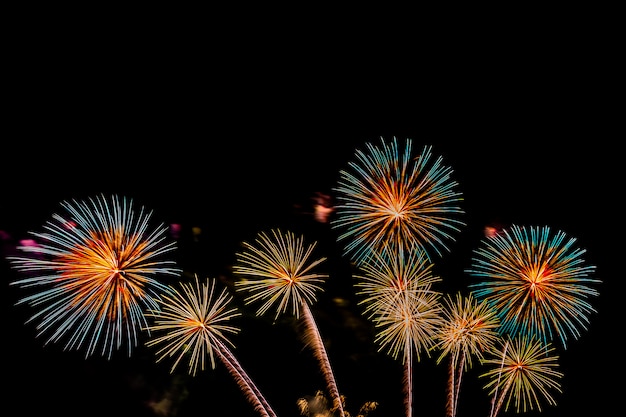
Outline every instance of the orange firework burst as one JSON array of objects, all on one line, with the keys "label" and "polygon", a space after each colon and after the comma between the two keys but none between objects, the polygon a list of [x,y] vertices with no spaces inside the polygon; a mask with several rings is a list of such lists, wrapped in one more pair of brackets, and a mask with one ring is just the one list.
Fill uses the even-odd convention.
[{"label": "orange firework burst", "polygon": [[153,229],[149,229],[149,221],[152,213],[141,210],[137,215],[131,201],[114,196],[109,201],[103,196],[83,201],[61,202],[67,215],[53,214],[53,220],[46,223],[44,233],[31,233],[39,244],[19,247],[26,255],[8,258],[13,267],[28,277],[10,283],[24,288],[40,290],[18,301],[18,304],[26,303],[39,309],[28,322],[38,320],[39,335],[52,332],[46,343],[67,337],[65,349],[79,349],[86,343],[86,357],[92,355],[100,344],[103,352],[110,358],[113,350],[120,348],[126,339],[129,357],[136,343],[138,332],[145,324],[144,310],[156,308],[160,293],[168,288],[156,279],[159,275],[179,276],[180,272],[174,265],[174,261],[163,259],[163,255],[175,250],[175,242],[165,242],[167,227],[163,224]]},{"label": "orange firework burst", "polygon": [[426,252],[432,250],[441,256],[441,249],[448,249],[446,244],[464,223],[457,218],[464,211],[457,205],[462,199],[461,194],[455,190],[457,183],[451,179],[452,168],[443,165],[441,156],[433,160],[431,147],[425,146],[419,155],[412,155],[412,140],[406,139],[404,153],[400,155],[396,137],[390,143],[381,138],[381,148],[367,144],[368,152],[356,151],[357,161],[349,164],[350,170],[341,170],[339,185],[335,188],[338,203],[335,208],[336,216],[331,222],[332,227],[341,231],[337,241],[346,242],[344,253],[358,264],[365,259],[370,251],[379,249],[385,243],[412,245],[417,244]]}]

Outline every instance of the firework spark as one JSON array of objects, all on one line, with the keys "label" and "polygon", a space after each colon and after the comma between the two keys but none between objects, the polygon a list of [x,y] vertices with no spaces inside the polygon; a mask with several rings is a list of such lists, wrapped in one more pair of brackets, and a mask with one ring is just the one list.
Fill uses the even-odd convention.
[{"label": "firework spark", "polygon": [[359,266],[355,274],[357,293],[362,298],[358,304],[366,306],[364,313],[375,325],[378,331],[375,340],[379,347],[396,360],[401,356],[404,375],[404,397],[406,415],[411,417],[413,390],[412,377],[413,351],[417,356],[420,361],[420,352],[425,349],[427,353],[435,346],[434,337],[441,320],[440,313],[441,308],[438,300],[441,294],[432,290],[432,285],[442,280],[432,272],[433,265],[420,247],[414,243],[409,249],[402,244],[386,243],[377,251],[372,250]]},{"label": "firework spark", "polygon": [[309,262],[309,258],[316,246],[316,242],[305,248],[303,237],[296,237],[294,233],[288,232],[283,235],[279,230],[272,230],[271,236],[264,232],[259,233],[254,245],[244,242],[245,250],[237,254],[237,263],[233,269],[234,273],[242,279],[235,283],[235,288],[239,291],[245,291],[252,294],[245,299],[247,304],[263,301],[257,312],[259,316],[263,315],[277,304],[275,320],[290,307],[292,314],[299,318],[302,305],[311,304],[317,301],[316,291],[323,291],[321,284],[329,275],[311,272],[314,268],[327,259],[322,258]]},{"label": "firework spark", "polygon": [[303,320],[306,344],[311,347],[315,356],[319,363],[333,402],[333,408],[343,417],[344,413],[342,402],[322,338],[309,306],[317,301],[316,291],[322,291],[321,283],[329,276],[312,271],[327,258],[321,258],[311,261],[310,258],[316,246],[316,242],[305,247],[303,236],[297,237],[291,232],[284,233],[277,229],[272,231],[271,236],[264,232],[258,234],[254,244],[243,242],[245,249],[236,255],[237,261],[232,272],[242,279],[235,282],[236,291],[246,291],[252,294],[245,299],[245,303],[263,302],[256,315],[263,315],[276,305],[275,320],[291,306],[292,314]]},{"label": "firework spark", "polygon": [[471,294],[466,297],[457,292],[456,301],[448,294],[444,300],[443,324],[437,335],[438,342],[437,347],[441,352],[436,363],[440,363],[442,359],[449,355],[447,416],[452,417],[456,415],[461,380],[464,370],[471,368],[473,355],[483,360],[483,352],[491,351],[499,337],[497,330],[499,326],[499,320],[496,314],[485,301],[478,303]]},{"label": "firework spark", "polygon": [[86,344],[86,357],[91,356],[100,344],[103,354],[109,357],[127,341],[128,356],[137,342],[138,332],[146,323],[144,311],[155,308],[160,295],[167,287],[155,278],[159,275],[179,276],[180,272],[173,262],[162,257],[175,249],[175,242],[166,243],[167,227],[163,224],[151,230],[149,224],[152,213],[142,207],[137,215],[132,201],[113,196],[108,201],[103,195],[86,201],[65,201],[60,204],[66,211],[65,215],[57,214],[43,226],[45,233],[30,232],[40,244],[18,247],[26,255],[7,258],[14,268],[28,276],[10,283],[28,289],[38,289],[35,293],[19,300],[17,304],[28,304],[39,310],[27,321],[39,321],[37,334],[52,333],[45,343],[56,342],[67,337],[65,348],[79,350]]},{"label": "firework spark", "polygon": [[387,306],[388,296],[392,297],[404,291],[419,300],[421,293],[431,288],[432,284],[441,281],[440,277],[433,274],[433,264],[429,262],[424,252],[416,245],[409,249],[405,248],[402,244],[398,246],[385,243],[379,251],[371,251],[368,256],[359,266],[353,276],[356,280],[355,287],[357,291],[357,295],[361,297],[359,304],[365,306],[364,313],[371,319],[377,315]]},{"label": "firework spark", "polygon": [[423,349],[430,356],[429,350],[435,346],[435,338],[436,332],[441,323],[441,308],[439,300],[441,294],[431,290],[430,285],[426,285],[417,292],[404,290],[396,293],[386,292],[382,298],[381,307],[376,313],[372,320],[378,330],[375,339],[380,351],[384,350],[396,360],[401,356],[403,367],[403,387],[404,393],[405,415],[409,417],[413,415],[413,356],[415,352],[418,363],[420,359],[420,353]]},{"label": "firework spark", "polygon": [[559,380],[564,376],[558,369],[558,356],[552,355],[554,348],[550,343],[544,345],[539,339],[526,335],[513,338],[507,336],[506,342],[501,341],[500,345],[493,348],[491,358],[482,360],[482,363],[493,368],[481,375],[490,379],[484,388],[488,390],[493,399],[490,417],[495,417],[506,400],[505,412],[509,407],[513,399],[517,412],[531,410],[536,406],[541,411],[540,397],[544,398],[549,404],[555,406],[556,402],[549,391],[553,390],[561,392]]},{"label": "firework spark", "polygon": [[484,301],[479,303],[471,294],[465,297],[458,293],[455,300],[448,294],[444,300],[444,307],[443,312],[444,320],[443,325],[438,333],[438,347],[441,351],[438,361],[439,362],[449,354],[462,361],[458,364],[466,369],[472,368],[472,356],[482,358],[482,353],[489,350],[499,338],[497,330],[499,326],[499,320],[495,311]]},{"label": "firework spark", "polygon": [[418,292],[402,291],[393,295],[389,293],[383,297],[386,307],[382,307],[372,319],[379,330],[375,340],[380,346],[381,351],[386,348],[388,354],[397,359],[401,356],[404,362],[414,351],[417,356],[417,360],[420,361],[420,353],[423,349],[430,356],[429,350],[435,346],[435,337],[437,330],[441,325],[441,306],[439,302],[440,293],[432,290],[430,286],[425,286]]},{"label": "firework spark", "polygon": [[147,346],[163,345],[157,352],[157,362],[170,357],[176,357],[171,368],[172,374],[183,359],[188,356],[188,374],[195,376],[199,368],[205,370],[205,358],[209,357],[213,370],[216,365],[215,360],[216,356],[226,367],[240,387],[248,400],[262,416],[276,416],[259,390],[227,346],[235,347],[226,335],[238,333],[240,329],[227,323],[241,314],[231,305],[232,297],[224,287],[218,295],[215,279],[208,279],[201,286],[196,275],[194,283],[179,283],[181,291],[170,286],[169,291],[159,303],[161,308],[147,313],[156,320],[148,329],[154,333],[166,332],[161,336],[148,340]]},{"label": "firework spark", "polygon": [[232,299],[225,287],[220,294],[216,296],[215,285],[215,280],[208,280],[201,288],[196,275],[194,286],[190,283],[180,283],[182,292],[174,288],[169,289],[171,295],[166,294],[160,302],[160,308],[146,314],[155,319],[155,323],[147,328],[153,333],[166,332],[163,336],[153,338],[147,342],[147,346],[164,345],[157,353],[158,362],[167,357],[178,355],[171,368],[172,373],[183,358],[189,353],[189,374],[195,376],[199,368],[205,370],[205,358],[209,357],[213,369],[215,368],[214,347],[217,341],[221,339],[233,346],[227,338],[227,334],[237,334],[240,329],[234,326],[227,324],[232,318],[240,315],[236,308],[229,305]]},{"label": "firework spark", "polygon": [[415,243],[427,252],[431,249],[441,256],[441,249],[449,250],[445,241],[454,240],[453,234],[459,231],[463,223],[457,217],[465,212],[457,205],[462,200],[461,193],[455,191],[457,183],[451,179],[452,168],[443,165],[441,156],[433,161],[432,147],[425,146],[420,154],[412,157],[412,140],[406,139],[404,153],[400,156],[395,136],[390,143],[381,138],[381,148],[367,143],[367,152],[356,150],[356,161],[348,163],[350,170],[340,170],[340,181],[334,190],[337,194],[336,216],[331,222],[332,228],[342,231],[337,240],[349,242],[344,246],[344,253],[357,263],[365,259],[370,251],[378,248],[386,242],[410,246]]},{"label": "firework spark", "polygon": [[475,250],[470,274],[485,280],[469,286],[478,300],[486,300],[498,313],[501,323],[501,331],[514,336],[521,333],[538,336],[545,343],[554,340],[557,336],[565,349],[568,335],[578,338],[582,329],[586,329],[590,314],[595,311],[587,299],[599,293],[590,286],[601,282],[590,277],[596,267],[585,264],[582,256],[586,251],[572,247],[577,239],[572,238],[566,239],[566,234],[562,232],[551,234],[549,227],[521,227],[513,225],[511,229],[485,239],[481,248]]}]

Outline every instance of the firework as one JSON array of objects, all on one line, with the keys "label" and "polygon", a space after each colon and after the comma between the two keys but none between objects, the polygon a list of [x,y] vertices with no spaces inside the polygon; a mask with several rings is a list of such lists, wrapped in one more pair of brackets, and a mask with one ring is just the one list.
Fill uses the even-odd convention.
[{"label": "firework", "polygon": [[435,346],[434,338],[437,329],[441,324],[441,308],[439,300],[441,294],[431,290],[430,285],[425,285],[417,292],[405,290],[396,293],[386,292],[381,300],[381,306],[372,319],[377,329],[375,342],[380,346],[379,350],[384,350],[396,360],[401,356],[403,367],[403,386],[406,417],[412,416],[413,392],[413,353],[417,354],[417,361],[420,362],[420,352],[424,349],[429,356],[429,350]]},{"label": "firework", "polygon": [[358,295],[362,298],[358,303],[365,306],[365,314],[371,319],[387,306],[388,298],[405,291],[413,297],[419,298],[420,294],[430,288],[433,283],[440,282],[441,278],[433,274],[433,264],[429,262],[424,252],[416,245],[408,249],[401,245],[397,246],[389,244],[384,244],[380,251],[371,251],[368,256],[359,266],[354,276],[356,280],[355,286]]},{"label": "firework", "polygon": [[540,398],[544,398],[551,406],[557,404],[549,391],[554,390],[561,393],[559,380],[564,376],[558,369],[558,356],[552,355],[554,349],[550,343],[544,345],[539,339],[526,335],[514,338],[507,336],[507,340],[491,350],[493,357],[481,361],[492,368],[480,376],[489,378],[489,382],[485,385],[493,399],[490,417],[496,416],[505,402],[505,412],[509,407],[512,399],[517,412],[531,410],[536,406],[541,411]]},{"label": "firework", "polygon": [[227,338],[228,333],[234,334],[239,332],[239,328],[228,324],[232,318],[240,315],[236,308],[228,306],[233,298],[227,293],[225,287],[218,296],[215,290],[215,280],[208,280],[201,288],[196,275],[195,284],[187,283],[180,283],[182,292],[170,287],[170,295],[165,294],[160,302],[160,308],[153,311],[148,312],[148,316],[153,317],[156,323],[147,328],[156,335],[159,332],[167,332],[162,336],[153,338],[147,342],[147,346],[164,345],[157,353],[158,362],[167,357],[177,356],[171,368],[172,373],[181,361],[189,352],[189,374],[195,376],[199,368],[205,370],[205,358],[209,357],[213,370],[215,366],[214,351],[215,342],[221,339],[233,346]]},{"label": "firework", "polygon": [[158,362],[166,358],[176,357],[171,368],[172,374],[184,357],[188,357],[188,371],[190,375],[195,376],[199,368],[204,370],[206,357],[210,358],[211,368],[216,368],[215,357],[219,358],[236,381],[248,399],[262,415],[276,416],[256,386],[227,346],[235,347],[226,335],[239,333],[240,328],[229,324],[230,320],[240,315],[236,308],[231,306],[232,297],[224,287],[218,295],[215,279],[208,279],[201,286],[196,275],[194,283],[179,283],[181,291],[170,286],[168,294],[164,295],[160,303],[160,308],[149,312],[148,315],[154,318],[154,324],[147,328],[155,334],[165,332],[162,336],[156,337],[146,342],[147,346],[163,345],[156,353]]},{"label": "firework", "polygon": [[429,356],[429,350],[435,346],[435,335],[441,324],[441,306],[439,302],[440,293],[432,290],[429,286],[425,286],[418,292],[402,291],[396,294],[387,293],[382,300],[386,306],[380,309],[372,319],[378,330],[375,342],[379,344],[381,350],[386,349],[388,354],[397,359],[401,356],[404,362],[414,351],[420,361],[420,351],[425,350]]},{"label": "firework", "polygon": [[330,362],[321,336],[309,306],[317,301],[316,292],[322,290],[321,284],[329,275],[317,273],[313,270],[327,258],[309,260],[316,246],[316,242],[306,246],[303,236],[297,237],[291,232],[283,233],[275,228],[270,235],[264,232],[258,234],[254,244],[243,242],[244,250],[236,254],[236,262],[232,272],[242,280],[234,282],[236,290],[252,293],[244,300],[248,304],[258,302],[262,303],[256,314],[261,316],[276,306],[275,320],[291,307],[291,313],[297,318],[302,317],[305,330],[304,335],[306,344],[311,348],[320,365],[333,401],[333,406],[338,412],[340,416],[344,416],[343,407]]},{"label": "firework", "polygon": [[396,360],[401,357],[403,366],[404,378],[405,409],[407,417],[412,415],[412,375],[413,351],[416,355],[419,362],[421,350],[429,351],[434,345],[434,336],[440,321],[439,293],[432,290],[432,285],[442,280],[432,272],[433,265],[419,245],[413,243],[409,249],[403,243],[384,243],[379,250],[372,250],[359,265],[355,274],[357,293],[362,298],[358,304],[365,305],[364,314],[373,322],[378,330],[375,341],[380,346],[379,350],[384,350]]},{"label": "firework", "polygon": [[568,335],[578,338],[589,322],[589,315],[595,311],[588,300],[599,293],[591,286],[601,281],[590,277],[595,270],[594,266],[586,265],[582,257],[584,250],[574,248],[575,238],[568,238],[562,231],[552,235],[549,227],[521,227],[513,225],[511,229],[485,239],[479,249],[474,251],[471,268],[468,273],[483,280],[470,286],[476,299],[485,300],[498,312],[501,323],[501,331],[514,336],[521,333],[538,336],[545,343],[558,338],[565,349]]},{"label": "firework", "polygon": [[137,341],[139,330],[146,325],[144,311],[156,308],[160,294],[168,288],[157,280],[158,275],[178,276],[180,272],[174,265],[175,261],[165,260],[164,256],[175,249],[175,242],[166,242],[167,227],[162,224],[151,230],[149,223],[152,213],[142,208],[137,214],[131,201],[114,195],[108,200],[103,196],[81,201],[61,202],[66,214],[56,214],[43,227],[43,233],[30,232],[38,244],[18,247],[25,255],[8,258],[12,266],[27,277],[10,283],[36,292],[19,300],[17,304],[28,304],[38,310],[27,322],[38,321],[38,334],[51,333],[45,344],[67,338],[65,349],[80,349],[86,344],[86,357],[91,356],[100,344],[103,354],[109,357],[126,342],[129,356]]},{"label": "firework", "polygon": [[242,279],[235,283],[236,290],[252,293],[245,300],[247,304],[263,301],[256,314],[263,315],[269,310],[276,306],[275,320],[290,307],[292,314],[299,318],[302,305],[312,304],[317,301],[316,291],[323,291],[321,285],[329,275],[312,272],[314,268],[326,260],[326,258],[308,261],[317,243],[313,243],[305,248],[303,237],[296,237],[291,231],[283,234],[278,230],[272,230],[271,236],[264,232],[258,234],[254,245],[244,242],[245,251],[237,253],[237,262],[233,269],[234,273]]},{"label": "firework", "polygon": [[448,355],[452,356],[462,361],[458,364],[467,370],[472,367],[472,356],[482,358],[482,353],[489,350],[499,338],[497,330],[499,326],[499,320],[494,310],[484,301],[479,303],[470,293],[466,298],[458,292],[455,300],[448,294],[444,300],[443,318],[444,317],[443,325],[438,333],[438,347],[441,351],[438,362]]},{"label": "firework", "polygon": [[449,295],[444,299],[443,324],[437,335],[437,347],[442,351],[436,363],[441,362],[444,357],[449,355],[447,416],[453,417],[456,413],[462,375],[464,370],[471,368],[473,355],[483,360],[483,353],[492,349],[499,336],[497,331],[499,324],[498,317],[485,301],[478,303],[471,294],[465,297],[458,293],[455,301]]},{"label": "firework", "polygon": [[414,157],[412,153],[412,140],[406,139],[404,151],[401,156],[395,136],[390,143],[381,138],[381,148],[367,143],[367,152],[356,151],[356,161],[348,163],[350,170],[340,170],[340,181],[335,189],[337,204],[335,208],[335,216],[331,221],[332,228],[339,230],[338,242],[346,242],[343,252],[358,264],[371,252],[386,242],[403,243],[407,246],[418,244],[424,251],[433,250],[440,256],[443,249],[447,250],[446,241],[454,240],[453,236],[463,224],[457,217],[465,212],[457,205],[462,200],[461,193],[455,191],[457,183],[451,179],[452,168],[443,165],[442,156],[433,161],[432,147],[425,146],[420,154]]}]

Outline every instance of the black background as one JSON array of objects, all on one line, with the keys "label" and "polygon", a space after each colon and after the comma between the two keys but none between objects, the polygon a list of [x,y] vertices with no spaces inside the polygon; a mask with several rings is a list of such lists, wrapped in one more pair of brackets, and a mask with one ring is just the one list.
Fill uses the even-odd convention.
[{"label": "black background", "polygon": [[[327,256],[328,286],[313,310],[351,414],[366,400],[381,403],[375,416],[402,416],[401,365],[375,349],[371,327],[360,315],[350,284],[350,267],[342,257],[331,226],[312,220],[312,198],[317,191],[332,194],[340,173],[367,142],[378,144],[381,137],[411,138],[416,149],[430,144],[451,168],[463,195],[466,227],[435,267],[443,279],[442,292],[463,291],[471,280],[464,272],[487,224],[549,226],[576,238],[602,282],[588,331],[559,353],[564,377],[556,408],[547,406],[541,416],[600,415],[617,404],[614,381],[621,379],[618,247],[622,232],[620,155],[623,132],[616,129],[617,114],[614,56],[584,32],[573,38],[557,35],[540,41],[522,36],[497,40],[497,36],[452,39],[438,47],[419,39],[398,52],[373,36],[360,43],[350,37],[325,42],[310,34],[296,39],[268,30],[239,39],[219,31],[204,32],[197,26],[181,32],[162,25],[121,34],[118,26],[103,25],[91,31],[87,21],[81,28],[51,25],[45,32],[28,25],[10,36],[4,138],[2,142],[2,193],[0,197],[0,221],[5,253],[12,253],[16,242],[42,226],[66,199],[83,199],[103,193],[124,195],[153,210],[154,221],[184,226],[176,255],[187,276],[218,277],[228,283],[235,252],[258,232],[276,227],[302,232],[311,241],[319,241],[318,256]],[[7,285],[15,276],[4,260],[5,350],[5,404],[23,414],[155,416],[145,403],[170,398],[169,415],[253,416],[253,411],[228,373],[220,365],[191,379],[182,369],[170,376],[168,364],[155,364],[152,351],[140,345],[129,359],[120,351],[110,360],[62,350],[62,345],[43,345],[32,324],[24,323],[33,311],[14,304],[23,292]],[[310,351],[304,348],[291,321],[254,318],[252,309],[242,306],[241,332],[232,338],[236,355],[280,416],[297,416],[296,400],[325,387]],[[414,369],[414,415],[431,416],[444,414],[446,369],[425,356]],[[458,416],[488,415],[489,400],[478,378],[478,368],[465,374]],[[338,308],[332,301],[336,296],[350,301],[349,308]],[[192,226],[202,229],[199,241],[192,240]]]}]

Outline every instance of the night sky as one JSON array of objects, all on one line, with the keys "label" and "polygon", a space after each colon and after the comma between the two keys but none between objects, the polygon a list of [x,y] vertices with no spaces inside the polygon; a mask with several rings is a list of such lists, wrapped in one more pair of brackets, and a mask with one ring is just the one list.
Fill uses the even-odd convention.
[{"label": "night sky", "polygon": [[[9,129],[4,135],[2,157],[3,192],[0,196],[0,221],[4,254],[13,253],[15,244],[49,220],[61,201],[116,193],[152,210],[154,222],[183,225],[175,257],[186,273],[229,281],[235,252],[260,231],[276,228],[302,233],[307,240],[319,242],[317,254],[329,258],[325,265],[331,277],[313,310],[351,414],[365,401],[379,401],[379,410],[372,417],[402,416],[401,365],[375,349],[371,326],[362,317],[351,286],[350,265],[343,257],[330,224],[316,222],[311,213],[316,192],[332,195],[341,171],[368,142],[379,144],[381,138],[412,139],[415,150],[430,144],[451,168],[462,193],[465,227],[448,252],[435,264],[445,292],[465,290],[472,279],[463,272],[487,225],[549,226],[575,238],[602,282],[588,331],[559,353],[564,394],[555,393],[557,407],[545,406],[542,416],[600,415],[618,403],[614,386],[621,378],[617,324],[620,317],[616,246],[623,227],[617,212],[619,193],[617,168],[618,142],[611,126],[618,112],[603,100],[607,84],[577,67],[564,55],[545,64],[544,55],[519,66],[514,54],[506,55],[498,68],[480,67],[481,59],[468,63],[472,71],[433,68],[412,91],[388,73],[379,75],[372,67],[394,65],[361,57],[369,72],[360,76],[337,60],[321,61],[300,53],[286,65],[269,65],[274,61],[261,53],[243,58],[215,51],[203,60],[186,48],[144,49],[135,56],[128,47],[118,52],[101,39],[86,50],[81,43],[57,45],[38,37],[26,59],[14,62],[16,94],[10,96]],[[145,404],[158,402],[172,416],[255,416],[236,384],[220,365],[192,379],[182,369],[170,376],[168,364],[155,364],[153,351],[140,345],[130,359],[118,351],[110,361],[96,356],[85,360],[82,352],[64,352],[61,345],[43,345],[43,338],[36,338],[34,324],[24,324],[32,309],[14,305],[24,292],[7,284],[16,276],[3,259],[5,330],[5,406],[25,414],[158,416]],[[257,318],[243,304],[242,331],[232,339],[237,357],[281,417],[297,417],[296,400],[325,387],[312,355],[302,344],[291,321]],[[444,415],[446,368],[425,356],[414,370],[415,416]],[[488,416],[489,400],[478,378],[479,368],[465,374],[458,416]],[[338,307],[333,298],[346,299],[348,307]],[[194,226],[202,232],[194,238]]]}]

